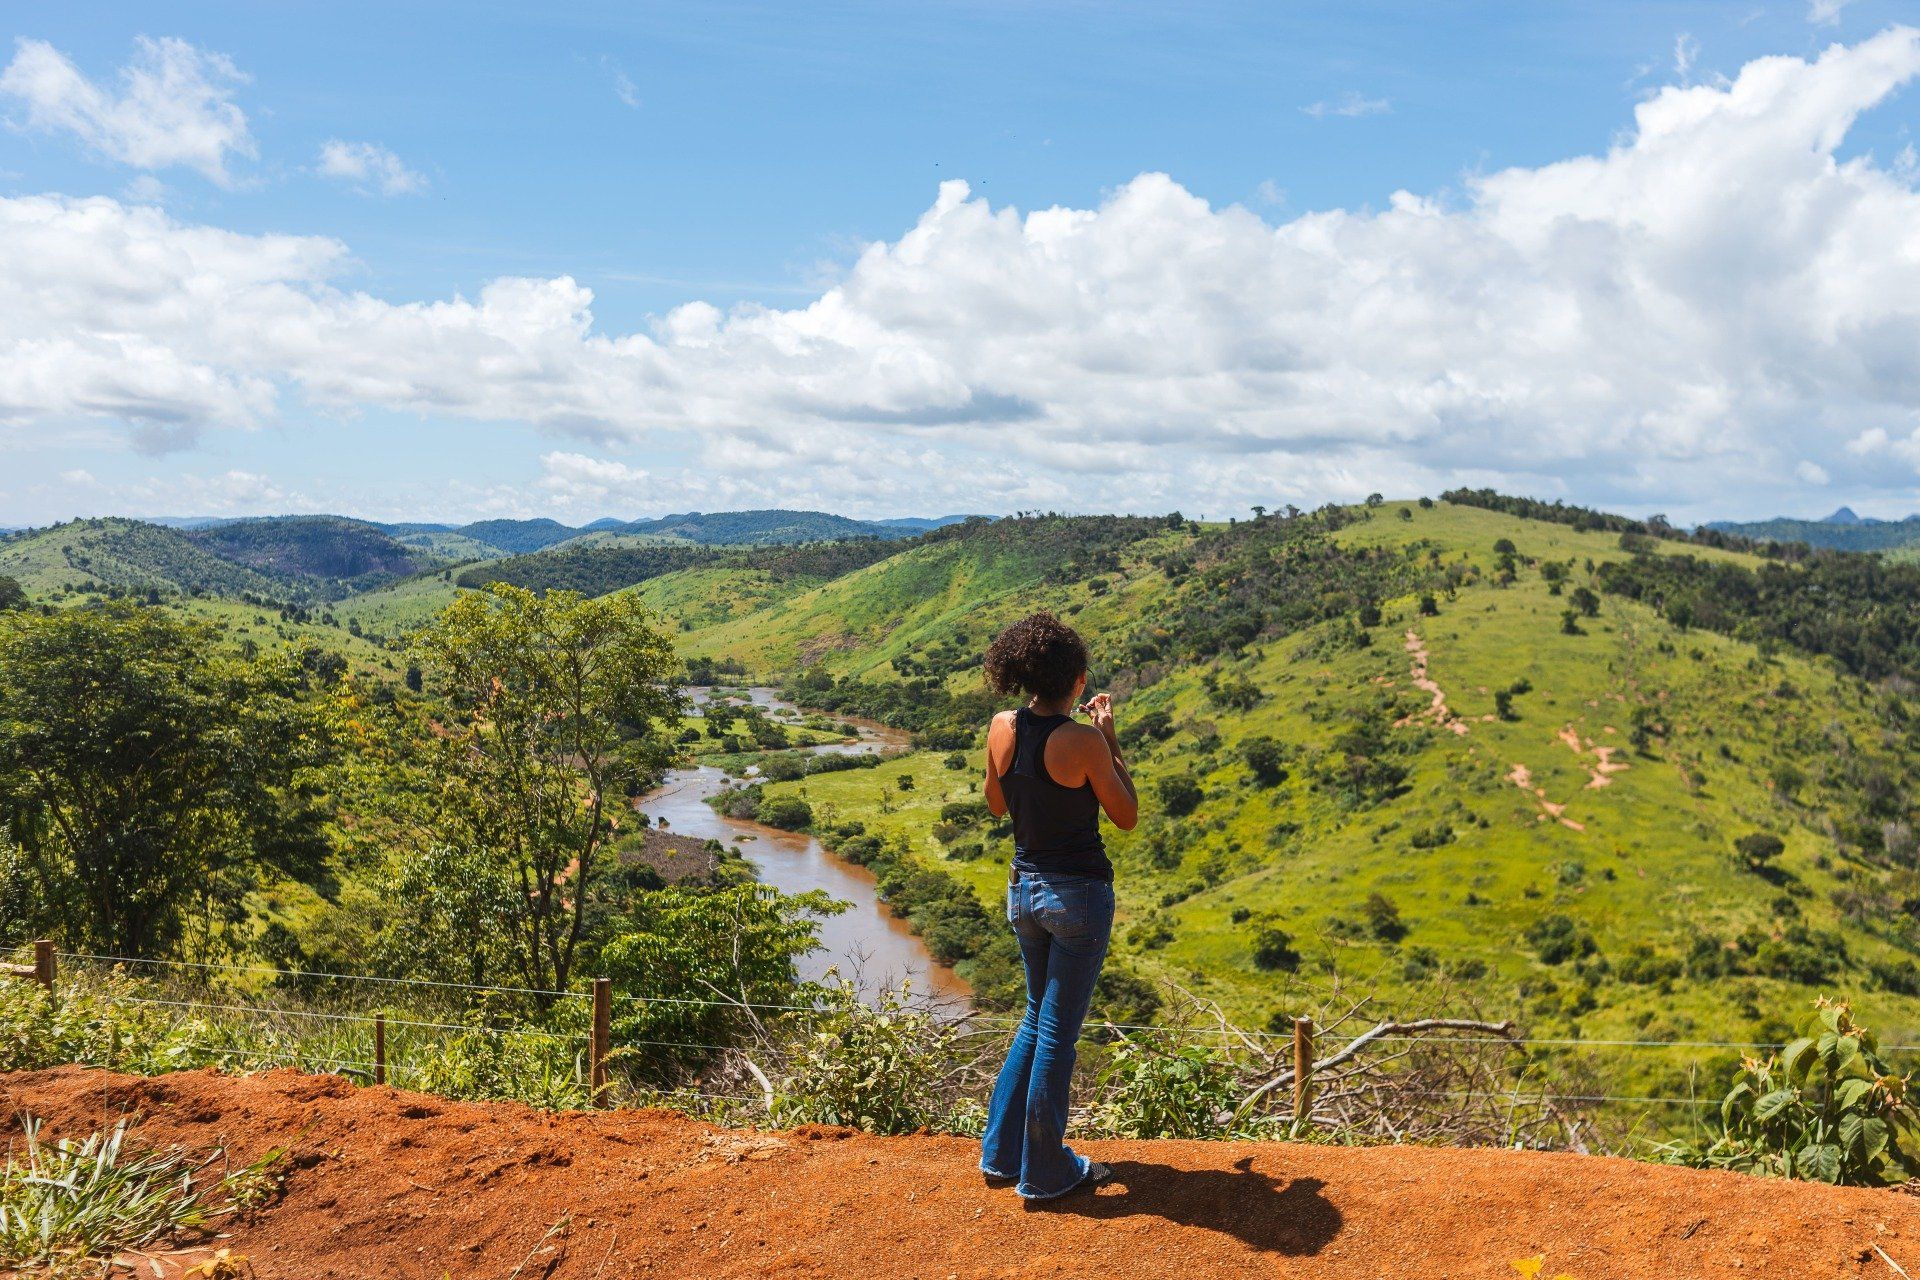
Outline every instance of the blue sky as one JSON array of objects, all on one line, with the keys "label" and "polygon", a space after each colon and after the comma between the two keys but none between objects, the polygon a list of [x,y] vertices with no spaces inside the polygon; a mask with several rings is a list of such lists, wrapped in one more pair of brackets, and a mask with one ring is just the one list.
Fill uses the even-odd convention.
[{"label": "blue sky", "polygon": [[[1372,324],[1351,280],[1326,279],[1294,295],[1297,261],[1221,311],[1203,287],[1171,311],[1154,305],[1140,274],[1183,261],[1202,277],[1215,252],[1230,282],[1236,236],[1257,236],[1219,212],[1240,205],[1261,229],[1345,211],[1355,221],[1393,210],[1396,191],[1429,203],[1440,219],[1498,222],[1474,184],[1486,175],[1549,170],[1631,140],[1636,108],[1664,89],[1725,93],[1753,61],[1859,47],[1918,11],[1874,0],[1821,4],[176,5],[15,7],[0,21],[0,55],[24,70],[0,82],[0,198],[152,209],[165,225],[107,233],[69,218],[50,252],[86,261],[108,233],[136,281],[0,332],[0,525],[122,510],[140,514],[329,509],[388,519],[550,513],[567,519],[750,505],[822,505],[862,516],[1051,507],[1220,514],[1251,503],[1497,484],[1681,518],[1832,508],[1902,514],[1916,503],[1913,374],[1878,366],[1864,374],[1829,367],[1746,386],[1740,369],[1794,352],[1791,334],[1727,350],[1726,311],[1754,304],[1706,283],[1659,282],[1677,305],[1706,313],[1700,358],[1727,368],[1702,380],[1649,368],[1640,387],[1559,399],[1569,381],[1642,381],[1581,359],[1576,336],[1530,367],[1513,351],[1537,325],[1501,339],[1502,368],[1480,351],[1425,352],[1422,327],[1473,325],[1433,299],[1457,296],[1461,282],[1410,288],[1388,325]],[[195,321],[194,280],[216,270],[223,323],[260,305],[257,262],[272,236],[334,246],[323,265],[269,283],[333,311],[313,334],[247,348]],[[961,214],[1061,208],[1113,224],[1085,249],[1064,254],[1074,282],[1029,294],[1033,260],[987,225],[932,228],[925,262],[903,240],[936,210],[939,183],[962,180]],[[523,311],[449,350],[418,314],[504,279],[573,280],[592,297],[530,304],[544,327],[521,344]],[[1915,115],[1905,63],[1846,117],[1833,165],[1863,156],[1889,183],[1913,185],[1901,164]],[[1676,194],[1684,170],[1636,179],[1649,206],[1689,198],[1753,253],[1804,256],[1858,237],[1765,244],[1766,212]],[[1319,307],[1392,345],[1348,366],[1284,326],[1238,343],[1272,313],[1310,322]],[[1529,300],[1482,299],[1494,324],[1509,310],[1584,307],[1577,283],[1520,260],[1489,267]],[[871,264],[886,305],[851,307],[824,330],[801,316],[834,286],[858,285],[866,246],[900,259]],[[196,150],[163,143],[128,115],[186,111],[242,124]],[[1345,225],[1389,275],[1433,246],[1415,227]],[[977,351],[955,335],[1016,327],[1066,295],[1098,293],[1096,313],[1051,314],[1029,340]],[[170,45],[188,83],[133,101],[142,36]],[[115,302],[165,259],[165,286],[183,292],[123,323]],[[240,238],[235,260],[209,270],[181,246],[196,228]],[[559,346],[590,305],[590,335],[649,335],[645,352]],[[1137,316],[1106,350],[1082,350],[1091,315]],[[1782,189],[1796,174],[1757,154],[1747,182]],[[1621,247],[1597,250],[1597,270],[1638,279]],[[1834,323],[1895,324],[1840,299]],[[48,279],[35,270],[0,285],[44,298]],[[1528,434],[1570,436],[1529,461]],[[1177,197],[1131,185],[1164,174]]]}]

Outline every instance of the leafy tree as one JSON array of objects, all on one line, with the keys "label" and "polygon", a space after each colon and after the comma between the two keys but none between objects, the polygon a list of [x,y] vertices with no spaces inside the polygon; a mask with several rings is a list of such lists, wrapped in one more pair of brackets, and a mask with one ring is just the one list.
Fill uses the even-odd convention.
[{"label": "leafy tree", "polygon": [[1600,603],[1599,598],[1592,590],[1585,586],[1580,586],[1575,588],[1569,597],[1573,606],[1584,617],[1593,618],[1598,616]]},{"label": "leafy tree", "polygon": [[1431,617],[1438,616],[1439,610],[1434,596],[1430,593],[1421,593],[1418,602],[1418,611],[1421,616]]},{"label": "leafy tree", "polygon": [[0,624],[0,788],[14,841],[50,924],[74,946],[143,958],[168,954],[196,921],[207,935],[236,920],[242,899],[260,869],[311,875],[325,852],[311,771],[325,763],[331,735],[303,687],[301,668],[283,653],[247,660],[220,655],[214,631],[166,611],[115,602],[97,610],[8,613]]},{"label": "leafy tree", "polygon": [[1270,736],[1258,735],[1247,740],[1242,747],[1242,755],[1256,782],[1263,787],[1271,787],[1285,780],[1288,774],[1285,764],[1287,755],[1285,747]]},{"label": "leafy tree", "polygon": [[677,726],[682,703],[673,680],[679,670],[669,642],[644,606],[627,594],[589,600],[569,591],[534,592],[500,583],[458,597],[416,636],[413,655],[452,704],[435,759],[436,780],[450,796],[455,839],[489,852],[515,883],[512,956],[524,986],[540,991],[565,990],[572,974],[590,892],[615,821],[611,807],[655,782],[673,758],[670,726]]},{"label": "leafy tree", "polygon": [[1375,937],[1387,942],[1397,942],[1404,936],[1407,930],[1396,905],[1384,895],[1376,891],[1370,894],[1363,906],[1363,912],[1367,918],[1369,929]]},{"label": "leafy tree", "polygon": [[1193,812],[1204,799],[1204,794],[1198,783],[1185,773],[1164,777],[1156,784],[1156,793],[1166,814],[1175,817],[1181,817]]},{"label": "leafy tree", "polygon": [[1295,971],[1302,957],[1294,946],[1292,936],[1270,921],[1263,921],[1255,933],[1252,956],[1255,967],[1265,971]]},{"label": "leafy tree", "polygon": [[1784,851],[1785,845],[1781,838],[1769,833],[1755,832],[1740,837],[1734,842],[1735,850],[1744,869],[1763,874]]},{"label": "leafy tree", "polygon": [[29,602],[25,592],[16,579],[8,576],[0,576],[0,612],[4,612],[26,608]]}]

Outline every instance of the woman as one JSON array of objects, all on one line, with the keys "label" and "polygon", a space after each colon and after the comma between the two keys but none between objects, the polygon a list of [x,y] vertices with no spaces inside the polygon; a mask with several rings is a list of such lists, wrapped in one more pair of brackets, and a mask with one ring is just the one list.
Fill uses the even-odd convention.
[{"label": "woman", "polygon": [[[1082,703],[1089,654],[1079,634],[1044,611],[1011,625],[995,640],[986,657],[986,680],[1001,695],[1026,694],[1026,706],[996,715],[989,728],[985,799],[994,816],[1010,815],[1016,848],[1009,876],[1008,911],[1024,960],[1028,994],[1026,1009],[991,1097],[981,1168],[990,1181],[1014,1182],[1019,1195],[1033,1202],[1091,1189],[1112,1178],[1112,1169],[1073,1153],[1063,1142],[1076,1044],[1107,949],[1114,915],[1113,876],[1098,827],[1101,808],[1119,829],[1132,830],[1137,820],[1137,793],[1119,751],[1108,694]],[[1089,724],[1072,720],[1075,709],[1087,712]]]}]

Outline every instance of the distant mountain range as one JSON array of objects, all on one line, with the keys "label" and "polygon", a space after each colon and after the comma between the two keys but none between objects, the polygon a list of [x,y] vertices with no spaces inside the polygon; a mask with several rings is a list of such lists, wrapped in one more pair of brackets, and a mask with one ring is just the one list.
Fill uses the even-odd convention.
[{"label": "distant mountain range", "polygon": [[334,599],[425,571],[478,561],[530,554],[575,543],[616,547],[766,545],[863,539],[900,540],[966,517],[863,521],[817,511],[758,510],[714,513],[687,513],[634,522],[604,518],[576,528],[550,519],[480,521],[462,525],[419,522],[380,523],[330,515],[79,520],[47,528],[0,534],[0,575],[15,577],[35,591],[152,590]]},{"label": "distant mountain range", "polygon": [[1861,517],[1849,507],[1842,506],[1823,519],[1812,520],[1783,517],[1751,522],[1721,521],[1709,522],[1707,528],[1761,541],[1800,542],[1819,548],[1852,551],[1895,551],[1920,544],[1920,513],[1897,521]]}]

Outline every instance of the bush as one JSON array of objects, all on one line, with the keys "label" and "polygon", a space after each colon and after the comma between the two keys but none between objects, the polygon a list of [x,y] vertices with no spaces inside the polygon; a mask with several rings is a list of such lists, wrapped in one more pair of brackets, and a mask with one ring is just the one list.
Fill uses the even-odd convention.
[{"label": "bush", "polygon": [[1583,931],[1567,916],[1555,913],[1543,917],[1527,927],[1524,937],[1543,962],[1550,965],[1557,965],[1576,958],[1593,954],[1598,949],[1591,936]]},{"label": "bush", "polygon": [[1908,1096],[1906,1081],[1879,1057],[1876,1037],[1852,1018],[1849,1004],[1822,999],[1803,1036],[1787,1045],[1777,1057],[1744,1060],[1721,1107],[1723,1133],[1709,1144],[1671,1144],[1659,1150],[1675,1162],[1847,1185],[1879,1186],[1904,1180],[1917,1171],[1915,1137],[1920,1131],[1920,1118]]},{"label": "bush", "polygon": [[1744,869],[1757,873],[1763,873],[1785,849],[1784,843],[1778,836],[1762,832],[1755,832],[1738,838],[1734,843],[1736,853]]},{"label": "bush", "polygon": [[1252,956],[1255,967],[1264,971],[1294,972],[1298,967],[1301,959],[1299,952],[1294,948],[1292,936],[1271,922],[1264,922],[1255,933]]},{"label": "bush", "polygon": [[1227,1137],[1240,1095],[1233,1063],[1213,1049],[1191,1044],[1167,1052],[1130,1039],[1118,1045],[1100,1079],[1101,1094],[1093,1109],[1093,1126],[1102,1135],[1134,1139],[1165,1138],[1205,1139]]},{"label": "bush", "polygon": [[1287,756],[1286,749],[1274,739],[1265,735],[1249,738],[1242,746],[1242,756],[1256,782],[1263,787],[1272,787],[1287,779],[1289,771],[1283,766]]},{"label": "bush", "polygon": [[1156,786],[1156,793],[1165,812],[1173,817],[1183,817],[1193,812],[1205,797],[1200,785],[1189,776],[1182,774],[1161,779]]},{"label": "bush", "polygon": [[756,808],[754,818],[764,824],[791,831],[803,830],[812,824],[813,813],[807,801],[798,796],[775,796],[761,799]]},{"label": "bush", "polygon": [[1375,892],[1370,894],[1363,907],[1370,932],[1378,939],[1395,943],[1405,936],[1407,929],[1399,914],[1397,906],[1383,894]]},{"label": "bush", "polygon": [[774,1092],[771,1121],[782,1128],[808,1123],[846,1125],[882,1134],[907,1134],[922,1130],[978,1134],[985,1120],[977,1104],[961,1099],[954,1065],[964,1058],[957,1050],[962,1024],[911,1006],[906,989],[882,991],[877,1007],[865,1007],[852,983],[843,979],[828,987],[824,1013],[804,1015],[808,1033],[799,1041]]}]

